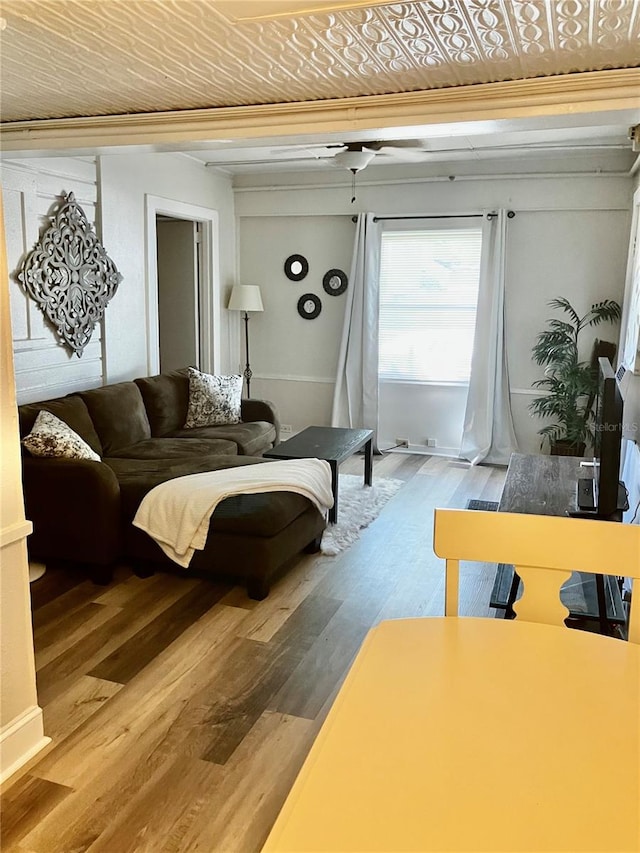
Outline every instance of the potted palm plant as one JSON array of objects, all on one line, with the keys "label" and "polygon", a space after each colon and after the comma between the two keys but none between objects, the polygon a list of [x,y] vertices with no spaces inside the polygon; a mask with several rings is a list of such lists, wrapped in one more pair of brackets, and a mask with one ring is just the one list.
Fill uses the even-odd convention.
[{"label": "potted palm plant", "polygon": [[584,329],[620,319],[621,306],[615,300],[605,300],[594,304],[582,318],[565,297],[558,297],[549,302],[550,307],[565,312],[565,319],[551,319],[547,321],[548,328],[539,334],[532,351],[534,362],[545,368],[545,377],[532,383],[534,387],[544,390],[547,394],[534,399],[529,407],[535,416],[553,419],[553,423],[548,424],[538,431],[542,438],[542,446],[548,441],[551,454],[583,456],[592,438],[593,405],[597,390],[597,371],[592,363],[579,360],[579,336]]}]

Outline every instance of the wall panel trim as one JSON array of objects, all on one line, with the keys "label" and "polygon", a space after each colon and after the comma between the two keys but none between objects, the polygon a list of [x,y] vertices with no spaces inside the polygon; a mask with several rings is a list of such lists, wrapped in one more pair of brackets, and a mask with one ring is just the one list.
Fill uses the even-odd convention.
[{"label": "wall panel trim", "polygon": [[25,538],[32,533],[33,527],[31,521],[23,520],[0,529],[0,548],[3,548],[13,543]]},{"label": "wall panel trim", "polygon": [[254,373],[252,378],[267,381],[291,381],[309,383],[334,384],[336,378],[304,376],[298,376],[282,374],[262,374]]}]

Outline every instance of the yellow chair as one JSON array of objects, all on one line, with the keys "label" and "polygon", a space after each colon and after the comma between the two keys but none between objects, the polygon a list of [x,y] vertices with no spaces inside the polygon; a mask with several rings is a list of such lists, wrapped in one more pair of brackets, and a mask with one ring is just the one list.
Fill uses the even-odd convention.
[{"label": "yellow chair", "polygon": [[[517,616],[528,621],[562,625],[569,612],[559,599],[559,589],[574,570],[640,579],[640,526],[627,524],[562,517],[446,509],[435,509],[434,552],[446,560],[445,616],[458,616],[459,560],[513,564],[524,585],[523,596],[514,606]],[[640,644],[640,581],[633,594],[629,618],[629,641]]]}]

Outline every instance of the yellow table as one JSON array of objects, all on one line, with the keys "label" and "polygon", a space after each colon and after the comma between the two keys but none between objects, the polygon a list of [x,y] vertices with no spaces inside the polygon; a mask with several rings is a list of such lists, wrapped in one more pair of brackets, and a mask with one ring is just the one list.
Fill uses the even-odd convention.
[{"label": "yellow table", "polygon": [[555,851],[616,851],[640,851],[640,645],[555,626],[485,618],[425,618],[384,622],[370,632],[266,842],[264,851],[471,851]]}]

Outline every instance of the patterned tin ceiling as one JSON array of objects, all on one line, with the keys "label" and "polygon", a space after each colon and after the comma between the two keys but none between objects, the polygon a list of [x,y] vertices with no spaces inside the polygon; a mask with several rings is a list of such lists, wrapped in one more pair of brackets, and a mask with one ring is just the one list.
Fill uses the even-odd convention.
[{"label": "patterned tin ceiling", "polygon": [[426,0],[398,3],[328,2],[321,0],[302,2],[183,0],[2,0],[1,105],[3,121],[109,115],[230,106],[285,103],[429,90],[640,65],[640,0]]}]

